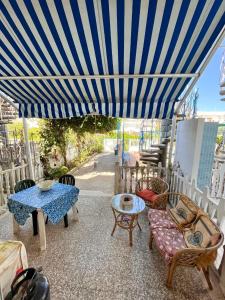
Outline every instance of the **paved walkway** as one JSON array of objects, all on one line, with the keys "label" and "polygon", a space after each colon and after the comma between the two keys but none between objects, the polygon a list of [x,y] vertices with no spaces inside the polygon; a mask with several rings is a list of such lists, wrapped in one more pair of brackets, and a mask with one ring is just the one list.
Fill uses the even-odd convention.
[{"label": "paved walkway", "polygon": [[111,237],[111,232],[114,222],[110,206],[111,198],[113,191],[113,176],[114,158],[113,154],[101,154],[89,163],[83,166],[76,174],[76,184],[81,190],[78,204],[79,214],[79,222],[73,221],[69,212],[69,227],[65,229],[62,221],[57,225],[48,224],[46,228],[47,240],[47,250],[43,252],[38,251],[39,239],[32,236],[32,226],[30,221],[22,228],[17,236],[13,236],[11,219],[7,217],[0,221],[0,238],[9,239],[18,239],[24,242],[27,249],[30,266],[43,266],[44,273],[48,276],[51,286],[51,300],[89,300],[110,300],[135,299],[157,300],[172,299],[182,300],[189,299],[199,299],[204,300],[209,299],[206,289],[203,285],[196,270],[182,268],[177,270],[174,280],[174,290],[168,290],[165,286],[166,274],[167,270],[163,261],[155,247],[150,253],[148,246],[148,237],[149,233],[146,212],[141,216],[140,221],[142,232],[135,230],[133,238],[133,247],[129,246],[127,232],[117,228],[113,237]]}]

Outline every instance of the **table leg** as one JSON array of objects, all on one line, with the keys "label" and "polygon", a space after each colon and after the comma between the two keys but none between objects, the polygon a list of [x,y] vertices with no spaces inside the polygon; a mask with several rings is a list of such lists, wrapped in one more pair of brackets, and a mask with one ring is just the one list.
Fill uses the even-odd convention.
[{"label": "table leg", "polygon": [[76,221],[80,220],[78,218],[78,211],[75,204],[74,205],[72,208],[73,213],[74,217],[75,222]]},{"label": "table leg", "polygon": [[115,222],[111,235],[112,237],[116,228],[117,222],[117,220],[116,215],[114,210],[112,207],[113,214],[115,219]]},{"label": "table leg", "polygon": [[33,228],[33,234],[34,236],[38,234],[38,229],[37,214],[37,210],[36,210],[32,212],[32,216]]},{"label": "table leg", "polygon": [[46,236],[45,225],[44,214],[42,210],[38,209],[38,223],[39,231],[40,245],[40,249],[42,250],[46,250]]},{"label": "table leg", "polygon": [[64,217],[64,225],[67,229],[68,225],[68,217],[67,213]]},{"label": "table leg", "polygon": [[16,220],[15,219],[13,214],[12,213],[13,223],[13,233],[16,234],[19,232],[20,228],[20,227]]},{"label": "table leg", "polygon": [[135,220],[136,216],[135,215],[131,217],[131,220],[129,226],[129,231],[128,229],[129,233],[129,241],[131,247],[133,244],[132,240],[132,236],[133,228],[134,230],[133,224]]},{"label": "table leg", "polygon": [[138,226],[140,231],[142,231],[141,227],[138,221],[138,216],[137,218],[137,224]]}]

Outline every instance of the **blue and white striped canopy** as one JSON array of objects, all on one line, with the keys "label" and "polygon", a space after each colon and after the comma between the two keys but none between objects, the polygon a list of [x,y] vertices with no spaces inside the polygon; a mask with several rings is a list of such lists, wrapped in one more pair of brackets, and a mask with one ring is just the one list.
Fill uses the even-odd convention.
[{"label": "blue and white striped canopy", "polygon": [[175,104],[191,79],[198,75],[199,68],[224,28],[225,18],[225,0],[83,0],[2,0],[0,16],[1,28],[0,79],[0,90],[15,100],[19,105],[20,116],[27,117],[54,118],[65,118],[93,113],[116,117],[149,118],[169,118],[173,116]]}]

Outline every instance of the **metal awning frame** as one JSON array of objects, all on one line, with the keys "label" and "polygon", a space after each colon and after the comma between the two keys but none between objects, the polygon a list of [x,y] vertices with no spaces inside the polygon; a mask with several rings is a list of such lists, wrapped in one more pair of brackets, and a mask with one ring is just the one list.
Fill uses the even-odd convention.
[{"label": "metal awning frame", "polygon": [[75,80],[83,80],[104,79],[108,80],[113,79],[142,79],[147,78],[145,79],[154,78],[197,78],[199,77],[199,73],[187,73],[189,74],[181,73],[176,73],[172,74],[111,74],[107,74],[99,75],[101,74],[87,75],[43,75],[33,76],[35,75],[27,76],[0,76],[0,81],[13,80],[56,80],[60,79],[64,80],[68,79]]}]

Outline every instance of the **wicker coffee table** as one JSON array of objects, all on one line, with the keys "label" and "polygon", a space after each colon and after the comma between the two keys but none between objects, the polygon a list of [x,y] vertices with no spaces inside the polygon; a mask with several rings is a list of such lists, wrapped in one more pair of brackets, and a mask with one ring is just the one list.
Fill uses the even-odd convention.
[{"label": "wicker coffee table", "polygon": [[145,202],[140,198],[135,195],[127,194],[130,196],[132,196],[133,200],[133,205],[130,209],[122,207],[120,201],[122,195],[125,195],[123,194],[118,194],[113,197],[112,202],[112,208],[113,214],[115,218],[115,222],[114,227],[111,234],[113,236],[115,230],[117,225],[122,228],[128,230],[129,234],[129,242],[131,247],[132,245],[132,233],[135,227],[138,226],[141,231],[141,228],[138,221],[138,217],[141,212],[145,209]]}]

